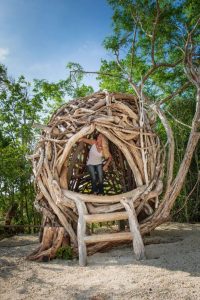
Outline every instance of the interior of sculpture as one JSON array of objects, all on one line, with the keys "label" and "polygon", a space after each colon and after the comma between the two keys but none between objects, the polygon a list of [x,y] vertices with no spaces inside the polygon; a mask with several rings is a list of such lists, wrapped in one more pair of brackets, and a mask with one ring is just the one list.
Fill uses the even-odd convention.
[{"label": "interior of sculpture", "polygon": [[[118,194],[132,190],[136,187],[136,185],[133,173],[122,152],[116,145],[109,141],[108,144],[109,150],[112,156],[112,160],[109,166],[108,171],[104,173],[104,195],[111,195]],[[83,143],[77,143],[73,148],[69,156],[67,170],[68,168],[67,180],[69,184],[69,190],[86,194],[92,194],[92,187],[89,173],[86,166],[89,150],[91,146]],[[89,140],[94,138],[92,134],[88,136]]]}]

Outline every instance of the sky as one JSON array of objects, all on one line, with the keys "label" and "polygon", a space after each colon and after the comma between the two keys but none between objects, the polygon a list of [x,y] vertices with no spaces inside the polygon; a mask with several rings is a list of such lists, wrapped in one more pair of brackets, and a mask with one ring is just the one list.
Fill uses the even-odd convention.
[{"label": "sky", "polygon": [[[2,63],[7,67],[9,75],[16,77],[23,75],[30,81],[35,78],[40,79],[45,79],[49,81],[55,81],[66,78],[68,75],[66,68],[66,64],[71,61],[80,63],[86,71],[97,71],[100,65],[101,58],[105,58],[109,59],[110,55],[104,49],[102,45],[103,39],[107,36],[111,34],[111,24],[112,10],[105,0],[0,0],[0,63]],[[93,75],[86,75],[84,82],[93,86],[94,90],[98,90],[98,83]]]}]

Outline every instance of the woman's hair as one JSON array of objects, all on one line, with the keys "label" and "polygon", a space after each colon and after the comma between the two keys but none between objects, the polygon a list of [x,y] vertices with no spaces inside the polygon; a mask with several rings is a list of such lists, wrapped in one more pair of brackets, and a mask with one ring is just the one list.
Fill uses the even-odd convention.
[{"label": "woman's hair", "polygon": [[96,130],[95,130],[92,135],[92,138],[96,140],[99,135],[101,134],[102,136],[102,143],[103,151],[103,155],[107,160],[111,155],[109,149],[108,140],[105,136]]},{"label": "woman's hair", "polygon": [[103,157],[104,155],[105,159],[108,159],[111,155],[110,151],[109,150],[109,143],[107,138],[103,135],[102,140],[103,153]]},{"label": "woman's hair", "polygon": [[95,130],[92,135],[93,139],[95,139],[95,141],[100,133],[99,132]]}]

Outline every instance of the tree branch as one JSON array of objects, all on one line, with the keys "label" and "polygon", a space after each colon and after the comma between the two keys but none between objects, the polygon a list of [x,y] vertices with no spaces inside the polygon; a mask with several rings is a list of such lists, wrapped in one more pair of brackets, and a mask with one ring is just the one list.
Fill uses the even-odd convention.
[{"label": "tree branch", "polygon": [[200,85],[200,77],[199,70],[193,63],[193,54],[194,48],[192,39],[192,35],[195,31],[197,27],[197,26],[200,22],[200,16],[193,28],[188,34],[187,40],[185,46],[185,55],[184,59],[185,67],[185,71],[188,78],[198,89]]},{"label": "tree branch", "polygon": [[125,77],[122,75],[116,75],[111,73],[107,73],[106,71],[106,73],[97,71],[83,71],[73,70],[75,71],[70,71],[70,73],[76,73],[76,72],[80,73],[89,74],[93,74],[107,76],[119,78]]},{"label": "tree branch", "polygon": [[132,78],[132,74],[133,66],[134,59],[135,49],[134,50],[135,46],[136,37],[137,29],[137,24],[135,24],[135,26],[133,36],[131,51],[131,63],[130,74],[130,78]]},{"label": "tree branch", "polygon": [[173,98],[177,95],[181,93],[183,91],[187,89],[191,84],[190,82],[186,82],[184,85],[176,90],[170,95],[162,99],[158,102],[159,107],[160,106],[169,100]]},{"label": "tree branch", "polygon": [[132,80],[132,77],[131,79],[127,71],[125,70],[124,69],[121,64],[119,58],[119,51],[117,52],[115,52],[116,60],[117,63],[120,68],[127,76],[127,78],[126,78],[132,87],[138,97],[139,98],[140,98],[140,94],[139,90],[137,86]]},{"label": "tree branch", "polygon": [[170,68],[176,67],[178,64],[182,62],[182,59],[180,59],[174,63],[168,63],[164,62],[158,63],[152,66],[147,72],[143,78],[139,87],[140,89],[141,87],[149,77],[152,73],[153,73],[158,69],[163,67]]},{"label": "tree branch", "polygon": [[155,51],[155,47],[156,31],[159,20],[160,14],[161,13],[159,5],[159,1],[157,0],[156,3],[156,16],[153,28],[152,36],[151,47],[151,54],[152,64],[153,66],[156,65],[155,61],[155,57],[154,53]]},{"label": "tree branch", "polygon": [[190,129],[191,131],[192,127],[184,123],[173,116],[169,111],[165,109],[165,113],[166,111],[174,120],[175,121],[180,124]]},{"label": "tree branch", "polygon": [[135,17],[131,8],[131,15],[133,19],[136,24],[138,23],[139,24],[141,29],[145,34],[147,36],[150,38],[152,38],[152,35],[145,31],[145,28],[144,30],[143,25],[141,21],[140,16],[136,15],[138,16]]}]

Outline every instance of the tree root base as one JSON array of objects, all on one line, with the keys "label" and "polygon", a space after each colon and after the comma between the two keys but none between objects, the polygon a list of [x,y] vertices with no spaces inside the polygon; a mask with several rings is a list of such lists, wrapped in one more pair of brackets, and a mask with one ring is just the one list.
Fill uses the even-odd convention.
[{"label": "tree root base", "polygon": [[63,246],[69,245],[69,241],[65,235],[65,231],[63,227],[45,227],[44,230],[43,234],[42,241],[39,247],[26,257],[27,260],[36,261],[41,261],[46,262],[56,257],[56,253],[59,248]]}]

